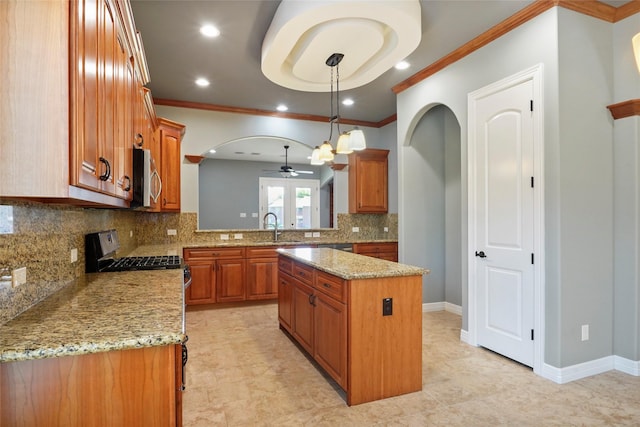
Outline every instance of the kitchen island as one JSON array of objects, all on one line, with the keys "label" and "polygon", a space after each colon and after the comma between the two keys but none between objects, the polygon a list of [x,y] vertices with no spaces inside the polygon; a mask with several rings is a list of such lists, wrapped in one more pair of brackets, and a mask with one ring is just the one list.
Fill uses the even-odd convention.
[{"label": "kitchen island", "polygon": [[185,340],[183,278],[181,269],[86,274],[2,326],[0,333],[0,425],[181,425],[182,344]]},{"label": "kitchen island", "polygon": [[347,405],[354,405],[422,390],[422,276],[430,271],[421,268],[326,248],[279,249],[278,314],[280,327],[326,371],[346,393]]}]

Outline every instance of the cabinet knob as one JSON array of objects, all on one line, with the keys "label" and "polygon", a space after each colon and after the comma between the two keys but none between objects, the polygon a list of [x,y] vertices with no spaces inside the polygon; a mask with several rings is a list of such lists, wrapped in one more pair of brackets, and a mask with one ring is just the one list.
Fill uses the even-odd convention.
[{"label": "cabinet knob", "polygon": [[142,147],[144,143],[144,138],[142,134],[141,133],[137,133],[134,141],[135,145],[139,146],[137,147]]},{"label": "cabinet knob", "polygon": [[326,288],[331,288],[331,284],[327,283],[323,283],[323,286]]}]

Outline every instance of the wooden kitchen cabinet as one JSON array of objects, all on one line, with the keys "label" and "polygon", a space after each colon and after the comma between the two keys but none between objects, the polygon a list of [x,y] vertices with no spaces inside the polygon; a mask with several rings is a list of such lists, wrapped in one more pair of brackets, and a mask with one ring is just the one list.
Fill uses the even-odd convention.
[{"label": "wooden kitchen cabinet", "polygon": [[180,168],[181,164],[180,151],[181,140],[185,132],[185,126],[164,118],[158,118],[157,140],[160,148],[159,156],[156,157],[156,161],[159,166],[160,175],[162,184],[162,190],[160,196],[160,210],[170,212],[179,212],[181,207],[180,198]]},{"label": "wooden kitchen cabinet", "polygon": [[185,256],[185,259],[189,265],[191,273],[191,277],[192,281],[190,286],[186,289],[185,296],[185,302],[187,305],[215,303],[216,299],[214,270],[214,260],[201,260],[187,259]]},{"label": "wooden kitchen cabinet", "polygon": [[375,149],[367,149],[349,154],[349,213],[386,213],[388,210],[388,158],[389,150]]},{"label": "wooden kitchen cabinet", "polygon": [[246,259],[217,259],[215,262],[216,302],[234,302],[246,300],[245,285],[245,273]]},{"label": "wooden kitchen cabinet", "polygon": [[245,278],[245,247],[236,247],[232,248],[192,248],[184,249],[184,259],[191,269],[192,281],[185,295],[185,301],[187,305],[206,304],[221,302],[241,301],[245,300],[244,282]]},{"label": "wooden kitchen cabinet", "polygon": [[[293,314],[290,327],[283,320],[283,315],[279,316],[281,329],[288,333],[346,393],[347,405],[354,405],[421,390],[422,386],[422,279],[420,275],[385,277],[347,280],[280,254],[279,281],[292,289],[291,310]],[[307,273],[303,268],[311,268],[313,286],[306,284],[294,275],[296,271]],[[279,310],[284,313],[289,295],[280,294],[279,299]],[[383,300],[392,300],[392,311],[384,313]]]},{"label": "wooden kitchen cabinet", "polygon": [[[278,298],[279,306],[279,319],[281,327],[291,334],[296,340],[341,387],[346,388],[347,376],[347,314],[345,302],[346,296],[346,288],[342,279],[322,272],[316,272],[308,266],[281,258],[279,273],[280,293]],[[291,275],[297,273],[297,278]]]},{"label": "wooden kitchen cabinet", "polygon": [[132,196],[131,185],[132,142],[134,137],[133,97],[133,71],[141,66],[144,55],[140,53],[128,1],[121,0],[52,0],[43,2],[8,0],[2,3],[3,19],[13,24],[0,30],[0,42],[8,56],[0,65],[0,73],[9,84],[3,86],[3,99],[8,107],[0,110],[0,128],[12,130],[3,142],[0,164],[0,197],[91,206],[127,207]]},{"label": "wooden kitchen cabinet", "polygon": [[182,370],[181,345],[168,345],[80,355],[12,362],[0,364],[0,426],[84,426],[88,425],[105,426],[181,426],[181,384]]},{"label": "wooden kitchen cabinet", "polygon": [[247,278],[246,282],[247,286],[246,293],[247,300],[256,300],[273,299],[277,298],[279,288],[278,281],[278,256],[276,251],[277,247],[273,247],[247,248]]},{"label": "wooden kitchen cabinet", "polygon": [[368,242],[364,243],[353,243],[353,253],[364,255],[395,262],[398,262],[398,246],[397,242],[383,242],[379,243]]}]

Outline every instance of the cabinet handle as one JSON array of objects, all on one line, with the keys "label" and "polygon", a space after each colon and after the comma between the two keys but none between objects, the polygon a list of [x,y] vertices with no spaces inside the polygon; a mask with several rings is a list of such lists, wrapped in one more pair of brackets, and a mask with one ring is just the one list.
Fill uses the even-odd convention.
[{"label": "cabinet handle", "polygon": [[102,157],[99,157],[99,161],[105,164],[106,165],[106,169],[105,173],[99,176],[100,181],[106,181],[110,178],[111,174],[111,168],[110,164],[108,160]]},{"label": "cabinet handle", "polygon": [[314,307],[316,306],[315,302],[316,296],[312,294],[310,294],[309,297],[309,301],[310,305],[314,306]]},{"label": "cabinet handle", "polygon": [[298,271],[298,275],[304,277],[305,277],[305,273],[302,271]]},{"label": "cabinet handle", "polygon": [[166,198],[163,198],[163,205],[167,206],[166,205],[167,203]]},{"label": "cabinet handle", "polygon": [[326,288],[331,288],[331,284],[327,283],[323,283],[323,286]]},{"label": "cabinet handle", "polygon": [[129,176],[125,175],[124,178],[125,179],[127,180],[127,184],[125,188],[123,190],[128,192],[129,191],[131,190],[131,178]]},{"label": "cabinet handle", "polygon": [[134,141],[135,145],[136,145],[141,148],[143,146],[144,142],[144,138],[142,134],[141,133],[137,133]]}]

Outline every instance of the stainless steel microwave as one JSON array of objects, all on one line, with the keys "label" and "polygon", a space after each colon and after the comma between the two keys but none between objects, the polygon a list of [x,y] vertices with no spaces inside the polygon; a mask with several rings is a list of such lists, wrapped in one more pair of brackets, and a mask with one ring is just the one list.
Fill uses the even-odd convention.
[{"label": "stainless steel microwave", "polygon": [[160,196],[162,189],[162,184],[160,176],[154,160],[149,149],[143,149],[135,148],[133,151],[133,198],[131,204],[131,208],[144,207],[150,207],[152,200],[155,204]]}]

